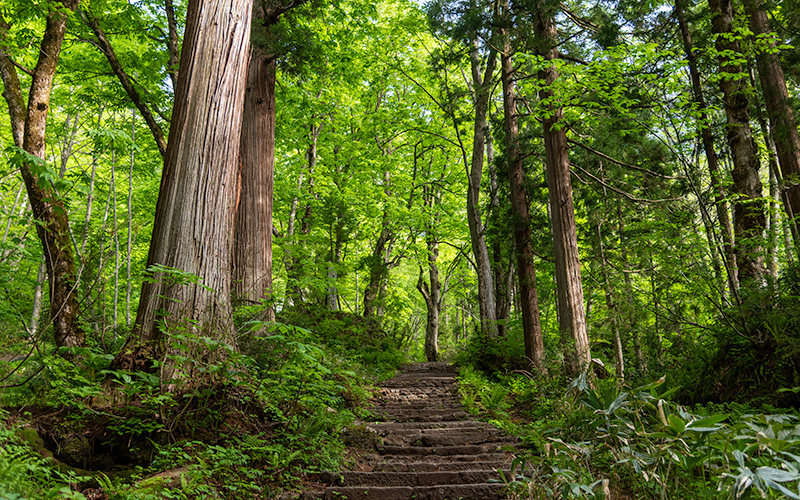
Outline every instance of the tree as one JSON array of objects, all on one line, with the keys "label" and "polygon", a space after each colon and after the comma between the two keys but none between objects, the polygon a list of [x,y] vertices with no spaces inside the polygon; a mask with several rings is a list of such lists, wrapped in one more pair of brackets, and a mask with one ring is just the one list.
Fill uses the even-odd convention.
[{"label": "tree", "polygon": [[739,43],[733,30],[733,3],[729,0],[710,0],[709,5],[712,10],[712,31],[717,36],[716,45],[721,75],[719,85],[724,97],[724,104],[727,121],[727,140],[731,153],[734,167],[732,171],[734,200],[734,231],[739,283],[763,281],[765,271],[761,249],[764,229],[766,224],[762,194],[762,186],[759,176],[760,163],[750,125],[749,104],[747,93],[748,83],[738,62],[741,52]]},{"label": "tree", "polygon": [[[146,369],[170,351],[170,335],[183,331],[208,337],[224,343],[234,344],[230,292],[230,278],[235,205],[238,188],[237,172],[240,135],[249,49],[249,32],[252,13],[250,0],[225,0],[213,3],[206,0],[190,0],[187,9],[187,18],[176,97],[165,162],[156,210],[156,219],[147,262],[151,277],[143,286],[135,326],[124,348],[111,366],[126,369]],[[162,372],[167,376],[192,377],[191,367],[172,365]],[[198,345],[188,356],[208,355]]]},{"label": "tree", "polygon": [[[525,354],[531,364],[542,374],[546,374],[547,370],[544,361],[544,350],[536,281],[536,274],[531,236],[531,225],[528,196],[524,182],[525,176],[519,145],[518,123],[516,97],[512,59],[513,55],[508,27],[500,30],[503,43],[503,50],[501,54],[501,78],[503,90],[503,101],[505,136],[505,153],[509,175],[513,220],[513,228],[521,310],[523,323],[523,335],[525,347]],[[508,5],[506,5],[506,22],[508,22]]]},{"label": "tree", "polygon": [[534,15],[534,29],[536,33],[539,53],[543,56],[545,66],[538,72],[543,84],[539,97],[544,104],[545,114],[542,121],[553,234],[558,302],[558,320],[565,351],[566,371],[569,376],[576,376],[586,369],[591,359],[584,307],[574,208],[573,203],[567,140],[562,108],[557,102],[555,87],[559,74],[554,62],[559,58],[556,23],[552,7],[546,2],[539,2]]},{"label": "tree", "polygon": [[[796,217],[800,216],[800,136],[786,85],[786,81],[779,57],[779,49],[775,41],[763,0],[743,0],[744,6],[750,21],[750,26],[756,38],[756,58],[759,76],[779,162],[783,176],[785,195],[785,209],[794,235],[799,235]],[[800,251],[800,241],[795,241],[796,251]]]},{"label": "tree", "polygon": [[[0,46],[0,72],[4,85],[4,96],[8,105],[15,145],[20,149],[17,161],[26,188],[36,224],[36,230],[43,248],[49,284],[50,313],[55,341],[57,347],[76,347],[84,344],[85,336],[79,323],[80,309],[76,288],[76,272],[74,248],[70,236],[69,222],[66,210],[54,183],[57,177],[46,163],[46,145],[45,140],[52,85],[66,31],[68,12],[77,9],[79,0],[65,0],[47,2],[48,14],[36,66],[33,71],[27,106],[24,102],[23,93],[14,63],[9,54]],[[4,19],[0,18],[0,39],[5,38],[5,33],[10,26]]]}]

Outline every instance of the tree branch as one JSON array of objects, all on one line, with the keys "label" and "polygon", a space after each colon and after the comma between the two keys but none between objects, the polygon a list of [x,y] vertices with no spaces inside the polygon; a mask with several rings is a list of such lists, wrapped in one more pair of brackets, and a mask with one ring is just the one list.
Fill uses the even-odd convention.
[{"label": "tree branch", "polygon": [[167,144],[163,131],[155,119],[151,111],[144,101],[133,83],[131,78],[124,70],[116,55],[114,50],[93,13],[87,9],[82,9],[81,12],[83,21],[93,32],[98,40],[98,46],[106,57],[113,71],[131,100],[137,108],[145,121],[153,136],[162,158],[166,158]]}]

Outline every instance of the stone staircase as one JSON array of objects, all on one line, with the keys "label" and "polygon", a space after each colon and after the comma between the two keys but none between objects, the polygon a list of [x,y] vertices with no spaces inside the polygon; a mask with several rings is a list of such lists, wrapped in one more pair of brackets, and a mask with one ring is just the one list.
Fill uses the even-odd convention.
[{"label": "stone staircase", "polygon": [[374,420],[349,430],[344,436],[356,463],[354,470],[316,475],[320,490],[303,493],[303,499],[418,500],[492,500],[504,498],[500,470],[508,478],[516,441],[490,425],[477,421],[465,412],[460,404],[455,378],[455,368],[445,363],[419,363],[405,366],[397,376],[383,383],[371,409]]}]

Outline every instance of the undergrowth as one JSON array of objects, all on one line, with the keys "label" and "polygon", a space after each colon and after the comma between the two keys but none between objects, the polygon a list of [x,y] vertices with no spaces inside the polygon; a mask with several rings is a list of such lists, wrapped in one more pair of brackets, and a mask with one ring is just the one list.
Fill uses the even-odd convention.
[{"label": "undergrowth", "polygon": [[[223,352],[203,360],[168,359],[164,362],[193,362],[195,372],[210,374],[208,384],[184,384],[179,380],[164,380],[156,373],[108,370],[112,356],[95,347],[76,350],[70,360],[54,355],[36,355],[15,360],[4,366],[8,388],[0,394],[0,432],[0,499],[85,498],[98,491],[117,500],[140,500],[160,498],[198,499],[202,498],[237,499],[272,498],[282,491],[296,486],[305,472],[337,469],[345,451],[338,434],[361,412],[360,406],[369,398],[367,374],[388,376],[402,360],[396,349],[388,349],[391,355],[377,360],[380,343],[370,352],[363,337],[358,349],[346,341],[347,330],[335,336],[343,342],[332,341],[334,324],[318,332],[288,324],[247,322],[239,339],[240,350],[204,337],[182,332],[172,332],[173,356],[180,357],[182,352],[197,352],[197,346]],[[376,337],[379,342],[391,342],[385,335]]]},{"label": "undergrowth", "polygon": [[676,389],[666,389],[663,379],[636,387],[623,386],[612,380],[590,380],[584,375],[573,381],[566,392],[551,380],[530,378],[520,373],[501,375],[494,381],[470,367],[461,367],[459,385],[464,403],[510,433],[519,436],[523,443],[511,477],[505,478],[510,491],[516,499],[566,498],[741,499],[754,497],[773,498],[800,498],[800,419],[795,412],[768,414],[751,412],[745,405],[712,405],[689,408],[674,403],[671,398]]}]

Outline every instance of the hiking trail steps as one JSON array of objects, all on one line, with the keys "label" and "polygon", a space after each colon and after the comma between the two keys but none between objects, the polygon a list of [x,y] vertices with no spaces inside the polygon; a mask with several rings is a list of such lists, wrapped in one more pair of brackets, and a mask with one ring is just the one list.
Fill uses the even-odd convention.
[{"label": "hiking trail steps", "polygon": [[301,496],[303,500],[321,499],[328,500],[498,500],[504,498],[500,470],[507,479],[514,454],[516,440],[490,425],[479,421],[463,410],[458,393],[455,368],[445,362],[406,364],[395,377],[381,383],[371,409],[374,420],[355,426],[345,433],[345,441],[356,458],[356,470],[316,474],[313,478],[318,481],[318,491],[307,491]]}]

